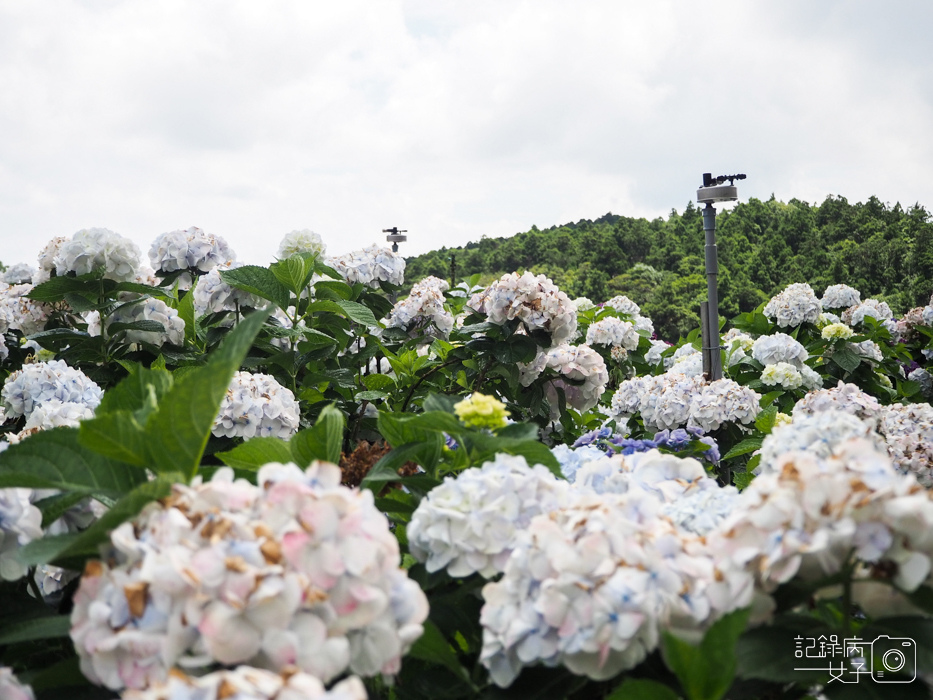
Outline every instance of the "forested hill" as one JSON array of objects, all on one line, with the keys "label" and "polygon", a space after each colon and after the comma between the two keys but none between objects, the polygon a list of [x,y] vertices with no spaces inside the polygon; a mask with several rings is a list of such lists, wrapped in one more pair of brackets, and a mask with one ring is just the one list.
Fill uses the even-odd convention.
[{"label": "forested hill", "polygon": [[[844,197],[829,197],[817,207],[794,199],[785,204],[772,198],[769,202],[753,199],[717,216],[721,312],[726,318],[754,308],[790,283],[808,281],[819,295],[830,284],[845,283],[860,289],[863,297],[883,298],[897,314],[928,302],[933,288],[933,226],[929,213],[920,204],[906,209],[885,204],[873,197],[864,203],[850,204]],[[406,279],[412,283],[429,274],[451,279],[451,257],[455,256],[458,281],[479,272],[485,282],[506,272],[527,270],[545,274],[572,297],[585,296],[599,302],[619,293],[631,297],[653,319],[661,337],[673,339],[697,326],[699,302],[705,299],[704,242],[701,210],[690,203],[682,214],[674,211],[665,219],[645,220],[610,214],[593,221],[585,220],[541,230],[535,228],[508,238],[485,238],[458,248],[445,248],[407,259]]]}]

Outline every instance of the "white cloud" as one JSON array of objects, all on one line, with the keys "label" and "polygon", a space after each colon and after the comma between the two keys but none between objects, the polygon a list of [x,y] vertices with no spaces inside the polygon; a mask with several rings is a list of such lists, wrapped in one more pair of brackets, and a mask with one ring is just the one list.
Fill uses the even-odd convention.
[{"label": "white cloud", "polygon": [[463,3],[442,0],[319,2],[0,2],[0,261],[31,261],[48,237],[103,225],[135,238],[143,249],[160,232],[194,224],[226,237],[244,260],[268,262],[281,236],[297,227],[322,233],[333,253],[380,241],[384,226],[409,228],[408,253],[612,212],[653,217],[687,204],[705,171],[749,173],[741,195],[819,201],[828,194],[923,204],[931,177],[931,60],[922,31],[933,13],[921,2],[721,3],[504,1]]}]

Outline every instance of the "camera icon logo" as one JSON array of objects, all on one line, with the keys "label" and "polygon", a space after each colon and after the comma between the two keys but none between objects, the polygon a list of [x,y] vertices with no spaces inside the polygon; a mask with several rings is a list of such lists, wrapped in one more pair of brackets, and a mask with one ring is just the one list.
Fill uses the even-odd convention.
[{"label": "camera icon logo", "polygon": [[895,638],[885,635],[880,635],[871,642],[872,656],[872,677],[874,681],[881,683],[910,683],[916,678],[916,642],[909,638]]}]

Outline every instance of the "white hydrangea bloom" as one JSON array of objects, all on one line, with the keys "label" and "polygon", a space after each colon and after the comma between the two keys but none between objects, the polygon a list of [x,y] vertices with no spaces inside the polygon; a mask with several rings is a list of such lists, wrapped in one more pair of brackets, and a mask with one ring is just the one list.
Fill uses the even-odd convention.
[{"label": "white hydrangea bloom", "polygon": [[933,305],[929,305],[923,308],[922,313],[922,320],[924,325],[929,326],[933,326]]},{"label": "white hydrangea bloom", "polygon": [[[229,286],[221,277],[221,272],[242,266],[236,262],[217,266],[212,269],[206,274],[198,278],[196,286],[193,291],[195,312],[198,316],[225,311],[233,311],[238,307],[263,308],[268,303],[259,297],[239,289]],[[227,319],[227,325],[232,325],[234,319]]]},{"label": "white hydrangea bloom", "polygon": [[375,507],[372,492],[341,487],[339,466],[317,462],[304,471],[293,465],[269,464],[258,470],[258,486],[234,478],[231,469],[220,468],[209,483],[176,484],[171,498],[149,504],[134,521],[125,523],[111,532],[112,549],[106,562],[90,561],[75,595],[71,633],[84,675],[93,682],[117,690],[127,687],[141,689],[165,681],[172,666],[203,665],[215,661],[228,666],[261,662],[268,669],[306,672],[326,683],[348,670],[356,675],[397,675],[402,657],[422,633],[429,606],[423,592],[401,567],[399,547],[384,515]]},{"label": "white hydrangea bloom", "polygon": [[24,416],[28,419],[36,407],[52,399],[56,399],[64,403],[78,403],[95,410],[99,404],[103,394],[101,388],[81,371],[71,367],[61,360],[27,364],[7,377],[0,395],[6,414],[13,417]]},{"label": "white hydrangea bloom", "polygon": [[572,300],[572,303],[578,313],[581,313],[588,310],[595,308],[597,305],[588,298],[584,297],[579,297]]},{"label": "white hydrangea bloom", "polygon": [[648,377],[634,377],[620,383],[619,387],[613,395],[610,405],[610,412],[613,417],[627,419],[639,411],[646,382],[654,378]]},{"label": "white hydrangea bloom", "polygon": [[[167,342],[179,346],[184,345],[185,331],[185,322],[179,315],[178,311],[170,307],[162,300],[150,297],[142,301],[121,306],[108,318],[108,330],[111,323],[131,323],[143,321],[150,321],[158,323],[164,328],[164,332],[132,330],[126,331],[126,341],[130,343],[147,343],[153,345],[160,346]],[[99,315],[96,323],[99,330]],[[89,321],[89,334],[91,325]]]},{"label": "white hydrangea bloom", "polygon": [[649,364],[656,365],[661,363],[663,358],[661,356],[664,351],[670,346],[668,343],[662,340],[650,340],[651,348],[645,352],[645,361]]},{"label": "white hydrangea bloom", "polygon": [[653,323],[649,317],[643,316],[638,316],[632,319],[636,329],[639,333],[650,337],[654,335],[655,331]]},{"label": "white hydrangea bloom", "polygon": [[878,429],[885,437],[889,454],[900,471],[914,474],[920,483],[929,488],[933,487],[933,407],[926,403],[894,404],[884,407]]},{"label": "white hydrangea bloom", "polygon": [[749,574],[725,561],[701,539],[678,528],[659,512],[661,505],[655,496],[638,488],[623,494],[581,494],[570,505],[554,513],[536,517],[507,562],[504,577],[483,587],[484,604],[480,620],[484,628],[481,660],[498,686],[509,686],[526,664],[564,665],[573,673],[603,681],[639,664],[657,645],[662,630],[668,629],[700,636],[706,627],[727,611],[747,605],[753,591]]},{"label": "white hydrangea bloom", "polygon": [[534,516],[549,513],[561,507],[566,499],[568,484],[557,479],[542,464],[529,467],[524,457],[496,454],[495,461],[484,463],[481,468],[466,469],[455,478],[449,476],[423,499],[414,513],[406,531],[412,555],[425,564],[428,571],[433,572],[446,568],[451,577],[464,577],[476,572],[488,579],[503,571],[519,533],[526,529]]},{"label": "white hydrangea bloom", "polygon": [[104,277],[118,281],[132,281],[140,264],[140,251],[137,245],[131,240],[107,229],[100,228],[82,229],[74,234],[71,239],[61,244],[54,260],[56,271],[60,277],[72,271],[78,275],[87,274],[98,268],[104,267]]},{"label": "white hydrangea bloom", "polygon": [[308,229],[295,230],[285,235],[280,243],[280,245],[275,257],[281,260],[298,253],[311,253],[319,258],[323,258],[326,251],[326,247],[320,235]]},{"label": "white hydrangea bloom", "polygon": [[880,322],[893,320],[893,313],[887,303],[873,299],[867,299],[856,305],[852,306],[844,311],[842,315],[842,321],[851,326],[856,326],[860,324],[866,316],[870,316]]},{"label": "white hydrangea bloom", "polygon": [[729,332],[722,336],[721,345],[726,351],[727,363],[730,367],[735,365],[748,356],[754,345],[755,341],[751,336],[741,332],[736,329],[731,329]]},{"label": "white hydrangea bloom", "polygon": [[19,330],[25,335],[31,335],[44,330],[51,309],[49,305],[34,301],[25,297],[35,288],[30,284],[6,285],[0,283],[0,333],[4,333],[10,330]]},{"label": "white hydrangea bloom", "polygon": [[659,377],[647,378],[643,386],[645,395],[638,405],[646,427],[657,430],[674,429],[687,425],[690,415],[690,408],[695,397],[699,394],[705,383],[701,376],[691,376],[675,373],[669,373]]},{"label": "white hydrangea bloom", "polygon": [[55,237],[48,242],[40,252],[37,259],[38,265],[38,269],[32,279],[32,283],[37,285],[49,280],[53,271],[55,271],[56,265],[55,260],[61,247],[68,239],[65,237]]},{"label": "white hydrangea bloom", "polygon": [[383,322],[387,328],[400,328],[414,335],[421,331],[430,336],[447,338],[454,325],[453,315],[444,306],[445,300],[444,293],[449,287],[447,282],[431,275],[413,286],[410,295],[405,299],[398,301]]},{"label": "white hydrangea bloom", "polygon": [[576,309],[566,294],[562,292],[544,275],[535,276],[527,271],[520,276],[516,273],[506,274],[483,291],[474,295],[467,303],[468,307],[487,316],[489,322],[500,325],[510,320],[519,319],[527,331],[544,330],[551,334],[552,346],[560,345],[575,336],[577,324]]},{"label": "white hydrangea bloom", "polygon": [[683,374],[690,377],[701,377],[704,373],[702,353],[697,352],[680,358],[666,371],[670,374]]},{"label": "white hydrangea bloom", "polygon": [[387,248],[381,248],[375,244],[369,247],[327,260],[327,264],[339,273],[345,280],[349,284],[361,283],[373,288],[378,288],[380,282],[387,282],[394,285],[402,285],[404,280],[405,261],[403,257]]},{"label": "white hydrangea bloom", "polygon": [[16,677],[11,669],[7,667],[0,667],[0,696],[5,700],[35,700],[35,696],[32,688],[28,685],[22,684]]},{"label": "white hydrangea bloom", "polygon": [[672,355],[664,359],[665,368],[669,369],[680,360],[695,354],[701,354],[699,350],[689,343],[685,343],[685,344],[677,348]]},{"label": "white hydrangea bloom", "polygon": [[875,450],[871,443],[857,437],[839,444],[831,457],[822,458],[811,452],[788,452],[778,458],[771,471],[759,475],[740,495],[737,509],[706,538],[712,548],[755,573],[760,587],[767,593],[793,578],[812,582],[837,573],[853,553],[863,562],[882,565],[878,567],[901,590],[912,591],[929,576],[933,542],[933,494],[920,486],[912,476],[897,474],[886,454]]},{"label": "white hydrangea bloom", "polygon": [[122,695],[122,700],[347,700],[367,700],[368,696],[364,684],[358,677],[352,676],[341,681],[328,691],[318,678],[303,672],[278,674],[267,670],[244,666],[231,670],[217,671],[200,677],[186,676],[175,670],[165,683],[159,683],[142,690],[127,690]]},{"label": "white hydrangea bloom", "polygon": [[916,368],[907,375],[907,380],[919,382],[920,386],[921,394],[928,398],[933,397],[933,376],[931,376],[930,372],[923,368]]},{"label": "white hydrangea bloom", "polygon": [[861,302],[859,290],[844,284],[835,284],[827,287],[821,300],[821,305],[823,309],[845,309],[849,307],[857,305]]},{"label": "white hydrangea bloom", "polygon": [[223,400],[212,430],[215,436],[252,438],[257,436],[287,439],[297,431],[299,426],[300,409],[292,391],[282,386],[270,375],[240,371],[235,374]]},{"label": "white hydrangea bloom", "polygon": [[781,363],[789,363],[799,370],[810,356],[804,346],[791,336],[783,333],[776,333],[768,336],[762,336],[753,342],[751,350],[752,357],[763,365],[769,365]]},{"label": "white hydrangea bloom", "polygon": [[[681,498],[666,504],[661,508],[661,513],[666,516],[680,529],[701,536],[706,536],[738,508],[739,492],[735,486],[717,487],[715,488],[703,488],[690,490]],[[715,485],[715,480],[711,480]]]},{"label": "white hydrangea bloom", "polygon": [[821,337],[826,340],[846,339],[851,337],[854,335],[854,331],[848,326],[842,323],[831,323],[823,326],[821,333]]},{"label": "white hydrangea bloom", "polygon": [[823,376],[805,364],[800,370],[801,376],[803,381],[803,385],[807,391],[814,391],[822,388],[823,384]]},{"label": "white hydrangea bloom", "polygon": [[803,385],[803,378],[801,374],[794,365],[784,362],[780,362],[775,364],[770,364],[764,367],[760,377],[761,382],[768,386],[779,386],[784,389],[789,390],[797,389]]},{"label": "white hydrangea bloom", "polygon": [[606,457],[605,453],[599,448],[589,445],[573,448],[565,444],[558,444],[551,448],[551,452],[559,462],[562,475],[571,484],[575,482],[577,473],[581,467],[590,462],[600,460]]},{"label": "white hydrangea bloom", "polygon": [[559,376],[546,384],[545,392],[551,407],[552,419],[559,410],[558,390],[563,390],[567,405],[582,413],[597,405],[609,379],[604,360],[596,351],[586,345],[573,346],[564,344],[552,348],[547,352],[545,360],[546,367],[555,371]]},{"label": "white hydrangea bloom", "polygon": [[6,268],[0,276],[0,282],[11,285],[28,284],[32,284],[33,277],[38,271],[27,263],[17,263]]},{"label": "white hydrangea bloom", "polygon": [[149,258],[153,269],[167,273],[179,270],[194,269],[207,272],[218,266],[234,262],[236,258],[236,254],[223,237],[207,233],[196,226],[181,230],[176,230],[160,234],[153,242],[149,251]]},{"label": "white hydrangea bloom", "polygon": [[689,409],[689,417],[687,427],[700,429],[706,433],[716,430],[726,423],[734,423],[744,426],[753,424],[761,410],[760,404],[761,394],[728,378],[724,378],[705,385],[702,390],[692,397]]},{"label": "white hydrangea bloom", "polygon": [[623,295],[618,295],[605,302],[605,305],[612,308],[620,313],[626,314],[633,318],[640,316],[640,307],[634,301]]},{"label": "white hydrangea bloom", "polygon": [[816,322],[817,327],[822,330],[829,325],[841,323],[841,318],[835,314],[827,312],[822,312],[819,316]]},{"label": "white hydrangea bloom", "polygon": [[31,502],[32,489],[4,488],[0,490],[0,579],[8,581],[18,580],[26,575],[28,568],[16,557],[18,549],[33,540],[42,537],[42,514]]},{"label": "white hydrangea bloom", "polygon": [[810,453],[822,458],[830,457],[836,448],[851,438],[861,438],[873,444],[876,449],[884,450],[884,444],[869,424],[851,414],[841,410],[826,410],[815,413],[794,416],[791,422],[780,426],[775,425],[772,432],[766,436],[762,446],[760,468],[763,472],[770,472],[776,469],[778,457],[788,452],[801,451]]},{"label": "white hydrangea bloom", "polygon": [[92,407],[84,403],[76,402],[64,402],[56,398],[51,398],[37,404],[29,415],[23,430],[15,434],[7,434],[10,444],[16,444],[34,433],[59,427],[77,427],[81,421],[94,417],[94,411]]},{"label": "white hydrangea bloom", "polygon": [[597,344],[614,347],[620,347],[628,351],[633,351],[637,349],[640,338],[633,324],[615,317],[607,317],[589,325],[586,336],[586,345]]},{"label": "white hydrangea bloom", "polygon": [[813,391],[805,395],[794,407],[792,413],[795,419],[802,416],[828,410],[842,410],[866,421],[874,427],[880,417],[882,410],[882,406],[875,398],[861,390],[857,385],[844,383],[840,380],[835,388]]},{"label": "white hydrangea bloom", "polygon": [[[7,359],[9,355],[9,351],[6,345],[5,340],[2,334],[0,334],[0,362],[1,362]],[[2,422],[2,409],[0,409],[0,422]]]},{"label": "white hydrangea bloom", "polygon": [[806,323],[815,323],[819,317],[822,307],[820,303],[809,284],[804,283],[790,284],[780,293],[772,298],[765,307],[763,312],[766,317],[773,319],[776,324],[782,327],[796,327]]},{"label": "white hydrangea bloom", "polygon": [[883,354],[881,348],[876,342],[870,340],[866,340],[856,343],[848,343],[848,347],[854,352],[863,358],[877,362],[883,362]]},{"label": "white hydrangea bloom", "polygon": [[662,453],[655,448],[647,451],[624,455],[618,454],[608,457],[603,453],[599,459],[590,460],[578,469],[574,484],[576,489],[588,489],[600,494],[614,493],[621,494],[637,489],[648,492],[664,504],[673,504],[694,491],[720,488],[714,479],[710,478],[700,462],[693,458],[682,458],[676,455]]}]

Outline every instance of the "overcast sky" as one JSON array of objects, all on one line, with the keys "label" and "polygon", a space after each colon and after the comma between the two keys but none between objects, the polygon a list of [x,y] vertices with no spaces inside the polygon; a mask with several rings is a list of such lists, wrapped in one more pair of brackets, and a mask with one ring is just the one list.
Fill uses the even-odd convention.
[{"label": "overcast sky", "polygon": [[395,225],[410,230],[405,254],[613,213],[652,217],[685,208],[703,173],[747,172],[739,195],[820,202],[831,193],[859,202],[874,194],[884,201],[933,206],[933,51],[929,40],[933,2],[788,1],[680,2],[448,0],[232,1],[0,0],[0,261],[31,263],[48,238],[99,225],[135,239],[145,253],[157,234],[194,225],[227,238],[243,262],[268,263],[284,233],[305,227],[319,232],[335,255],[385,238],[379,230]]}]

